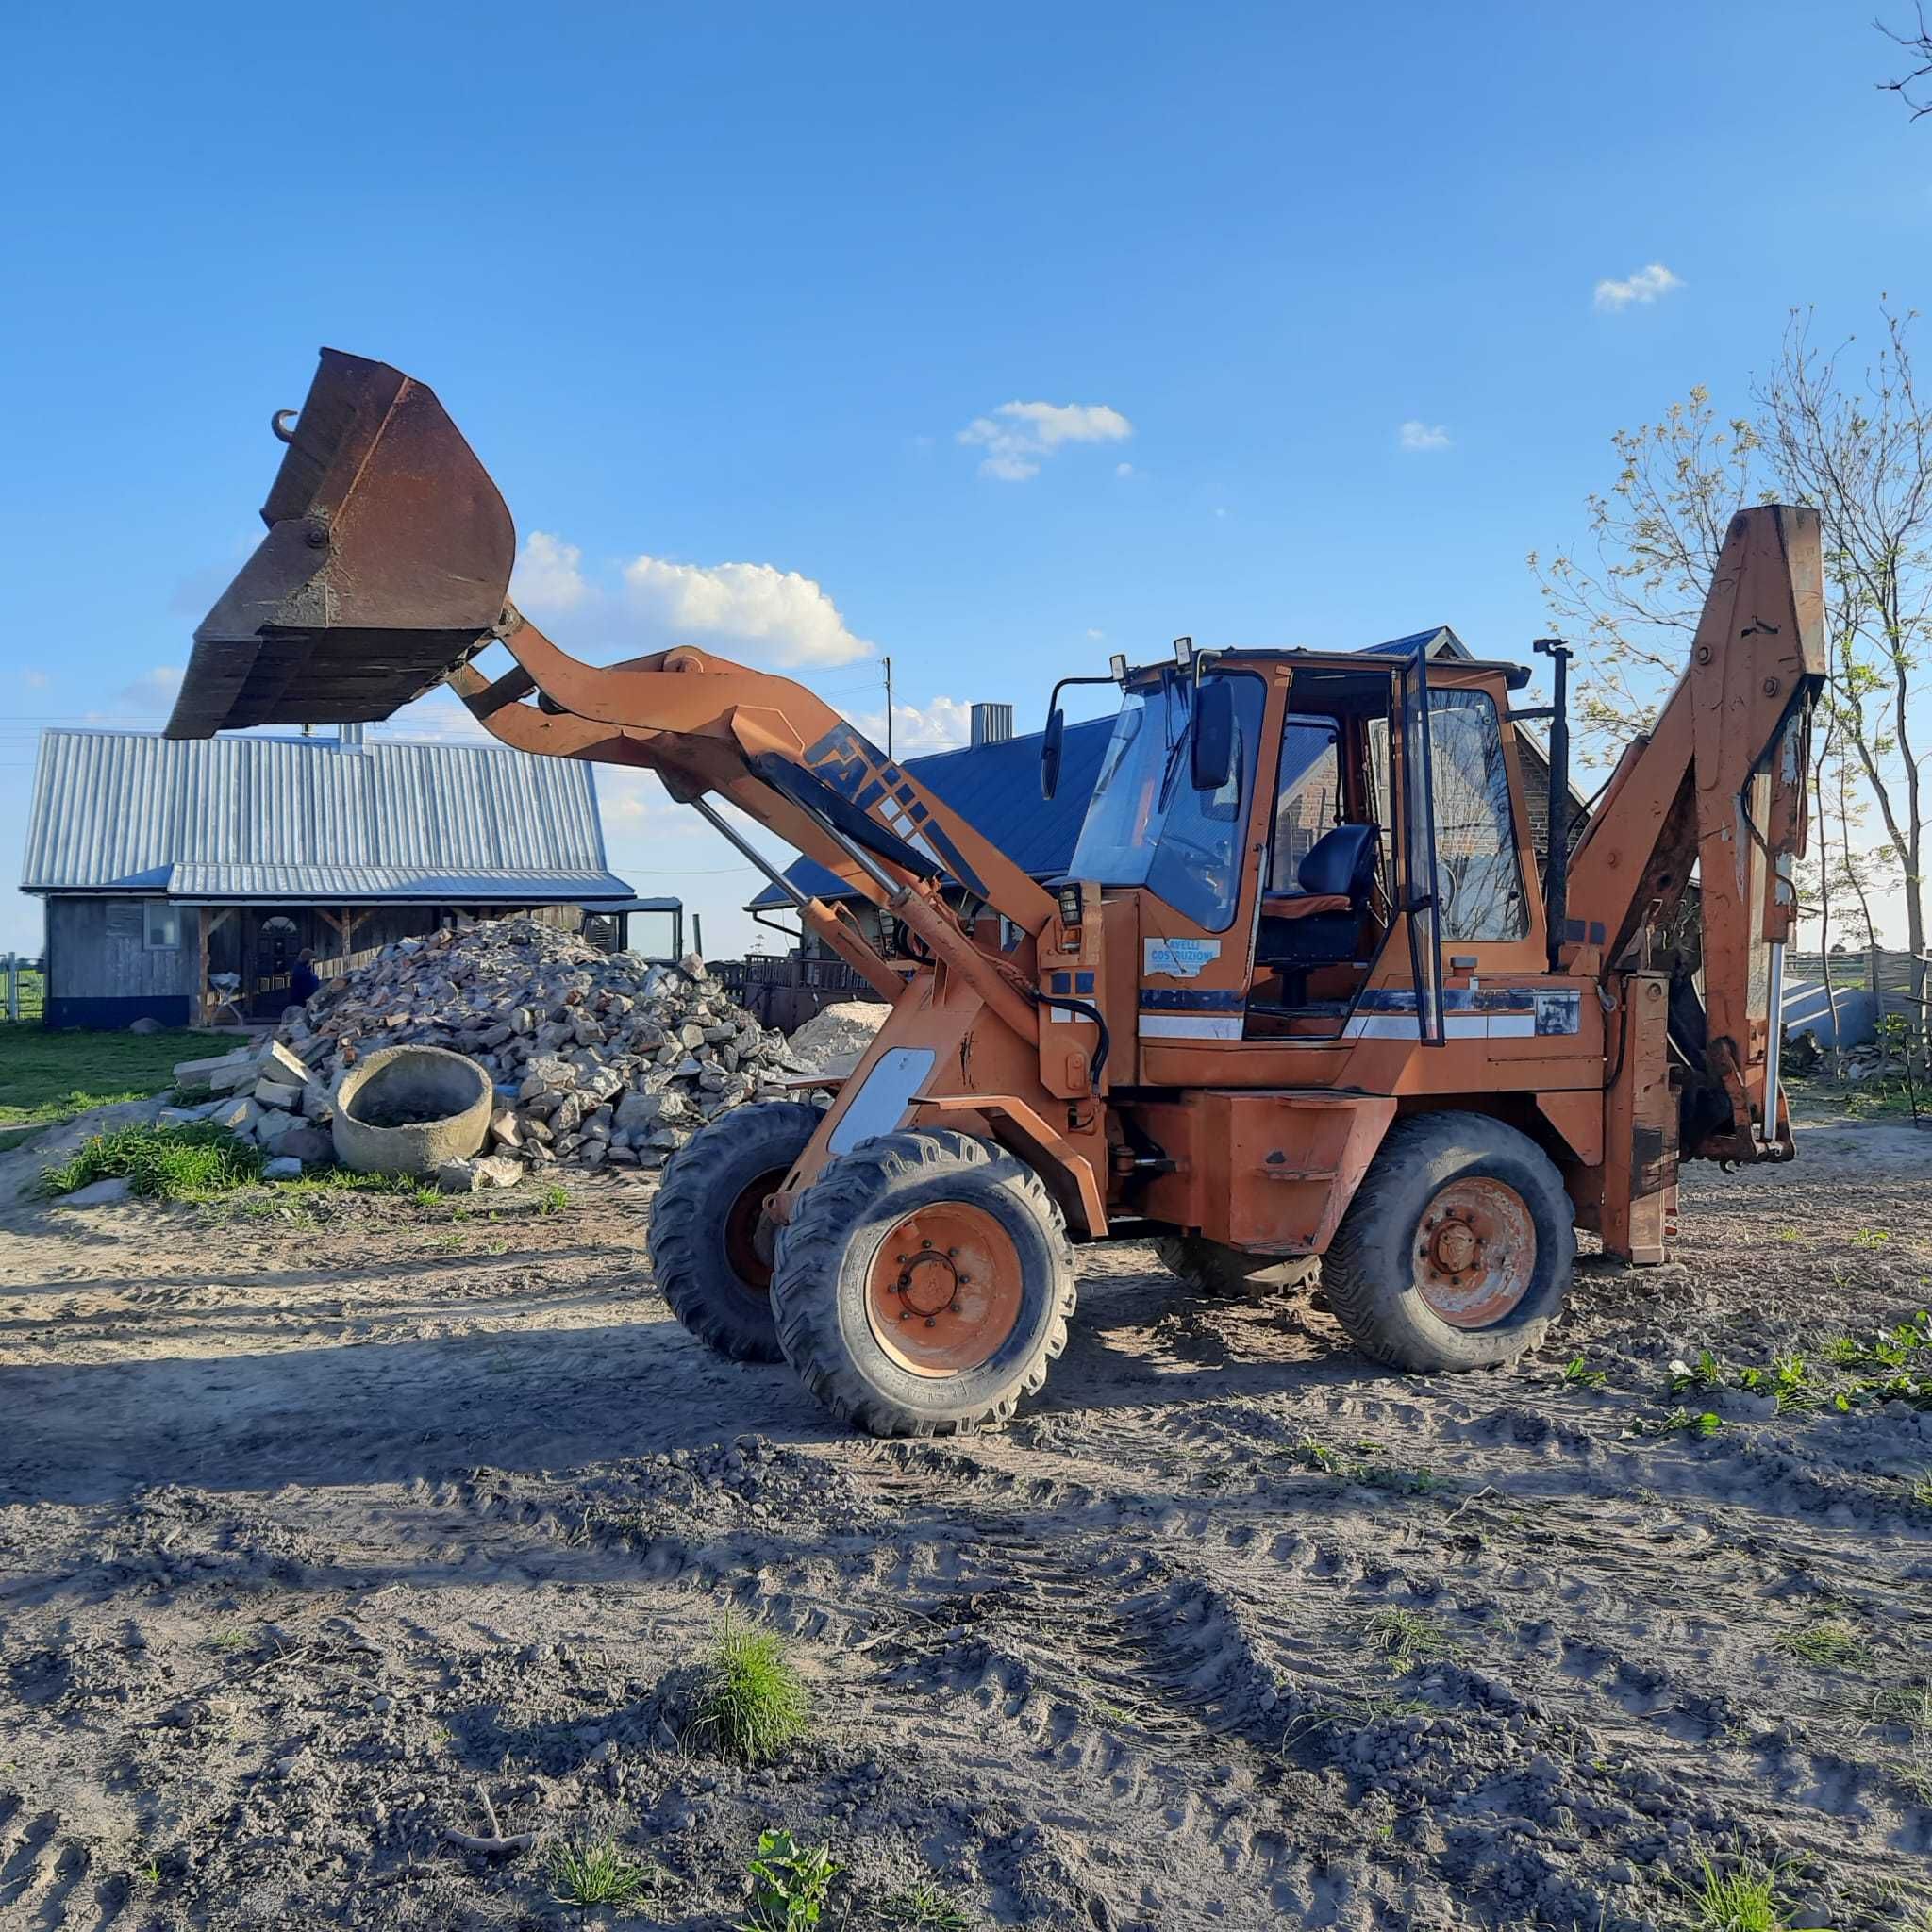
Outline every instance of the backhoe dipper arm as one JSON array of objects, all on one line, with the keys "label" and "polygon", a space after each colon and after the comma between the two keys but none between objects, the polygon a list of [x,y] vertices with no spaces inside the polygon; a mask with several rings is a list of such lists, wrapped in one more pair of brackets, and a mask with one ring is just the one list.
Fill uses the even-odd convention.
[{"label": "backhoe dipper arm", "polygon": [[[815,695],[791,681],[693,649],[675,649],[602,669],[568,657],[507,601],[516,534],[500,493],[431,391],[390,366],[325,349],[302,410],[277,413],[273,427],[288,448],[262,513],[269,534],[199,628],[168,735],[184,738],[267,724],[381,720],[445,678],[495,737],[525,750],[653,769],[686,802],[715,791],[908,924],[938,959],[965,974],[1008,1024],[1031,1039],[1038,1024],[1023,977],[973,944],[940,897],[947,882],[1036,935],[1056,916],[1055,903],[1023,870]],[[883,991],[903,986],[851,918],[813,901],[801,913]],[[498,639],[518,661],[513,672],[488,682],[470,660]]]},{"label": "backhoe dipper arm", "polygon": [[1810,713],[1825,675],[1820,526],[1815,509],[1770,505],[1741,510],[1730,524],[1685,672],[1651,730],[1627,747],[1571,860],[1566,940],[1578,951],[1600,947],[1606,966],[1645,965],[1648,947],[1683,896],[1695,864],[1701,895],[1704,1012],[1686,980],[1673,998],[1672,1048],[1693,1102],[1685,1108],[1685,1156],[1730,1160],[1788,1158],[1792,1148],[1778,1079],[1778,1008],[1783,948],[1797,922],[1793,869],[1805,850],[1807,755]]}]

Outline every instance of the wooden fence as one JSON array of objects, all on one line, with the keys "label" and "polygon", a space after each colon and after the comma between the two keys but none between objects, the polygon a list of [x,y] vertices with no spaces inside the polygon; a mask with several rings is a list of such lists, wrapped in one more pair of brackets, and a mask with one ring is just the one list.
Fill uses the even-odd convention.
[{"label": "wooden fence", "polygon": [[734,1001],[754,1014],[760,1024],[791,1032],[829,1004],[852,1000],[879,1002],[879,996],[862,977],[837,958],[800,959],[796,955],[752,955],[741,960],[708,961],[708,970],[723,981]]}]

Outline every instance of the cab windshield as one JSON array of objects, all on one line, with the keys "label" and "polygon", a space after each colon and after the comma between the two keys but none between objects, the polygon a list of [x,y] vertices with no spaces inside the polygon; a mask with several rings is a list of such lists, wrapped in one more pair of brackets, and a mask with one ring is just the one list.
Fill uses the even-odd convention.
[{"label": "cab windshield", "polygon": [[1209,931],[1224,931],[1233,920],[1239,900],[1243,833],[1265,698],[1264,682],[1253,674],[1231,674],[1226,680],[1235,687],[1236,753],[1228,784],[1213,791],[1198,791],[1191,782],[1190,724],[1193,691],[1191,674],[1176,667],[1154,686],[1127,693],[1107,748],[1071,865],[1071,875],[1108,886],[1147,888],[1186,918]]}]

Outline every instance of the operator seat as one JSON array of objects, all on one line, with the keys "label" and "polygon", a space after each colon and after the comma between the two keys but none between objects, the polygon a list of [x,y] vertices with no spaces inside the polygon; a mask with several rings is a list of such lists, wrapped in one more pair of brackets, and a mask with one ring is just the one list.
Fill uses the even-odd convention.
[{"label": "operator seat", "polygon": [[1309,971],[1354,960],[1379,861],[1379,828],[1371,823],[1337,824],[1315,842],[1297,867],[1298,893],[1264,896],[1257,949],[1257,964],[1279,974],[1287,1006],[1304,1005]]}]

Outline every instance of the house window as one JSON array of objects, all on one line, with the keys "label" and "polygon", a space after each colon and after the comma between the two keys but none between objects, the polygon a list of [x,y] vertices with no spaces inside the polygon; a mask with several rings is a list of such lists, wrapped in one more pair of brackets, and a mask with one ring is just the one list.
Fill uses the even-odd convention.
[{"label": "house window", "polygon": [[181,943],[180,914],[179,908],[166,901],[146,901],[144,905],[144,940],[146,948],[152,950],[177,950]]}]

